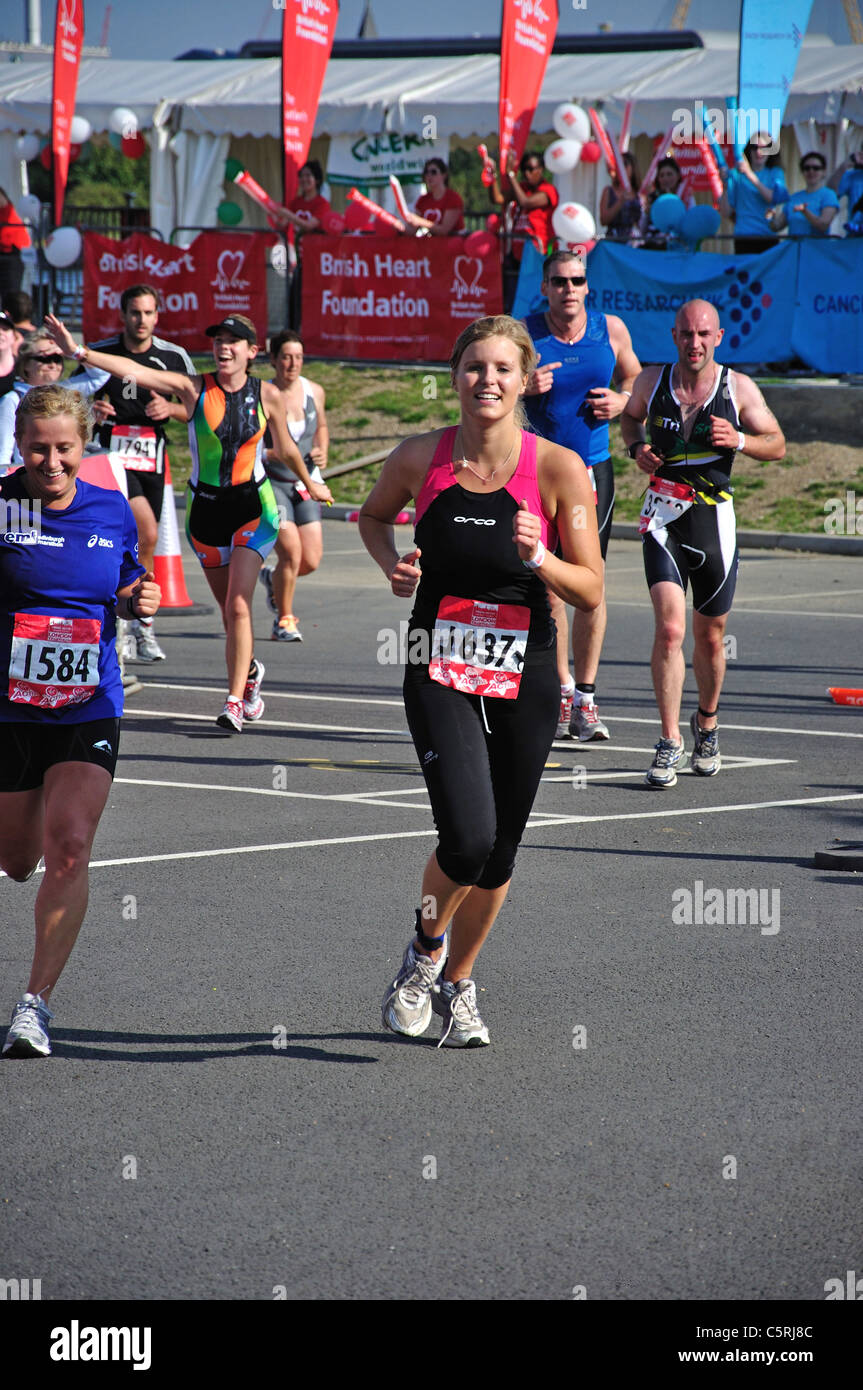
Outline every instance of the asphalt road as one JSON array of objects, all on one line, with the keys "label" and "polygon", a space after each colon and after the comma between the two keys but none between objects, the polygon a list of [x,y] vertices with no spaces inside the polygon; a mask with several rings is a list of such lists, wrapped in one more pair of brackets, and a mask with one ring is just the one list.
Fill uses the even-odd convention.
[{"label": "asphalt road", "polygon": [[[580,1288],[589,1300],[823,1300],[825,1282],[860,1267],[859,1085],[852,1063],[859,1026],[861,875],[813,869],[812,854],[836,838],[861,839],[863,714],[828,702],[827,684],[862,686],[863,568],[855,558],[747,553],[729,626],[731,656],[721,714],[724,767],[715,780],[684,774],[673,791],[651,792],[642,782],[658,733],[648,668],[652,626],[637,544],[613,542],[609,567],[609,627],[598,699],[613,736],[606,746],[555,745],[517,865],[511,896],[480,959],[476,984],[493,1046],[469,1053],[436,1049],[438,1023],[419,1041],[382,1032],[378,1002],[409,938],[422,865],[435,836],[399,700],[399,669],[378,663],[379,633],[408,616],[361,549],[355,525],[327,522],[323,569],[298,585],[303,645],[271,644],[262,592],[256,601],[267,717],[232,739],[213,726],[224,696],[223,651],[216,616],[165,616],[157,628],[168,661],[142,670],[145,689],[130,699],[116,784],[95,845],[88,919],[55,997],[54,1058],[1,1066],[6,1118],[0,1197],[4,1277],[42,1279],[42,1299],[382,1299],[570,1300]],[[27,981],[35,888],[1,880],[3,977],[9,1009]],[[187,558],[189,592],[205,601],[203,577]]]}]

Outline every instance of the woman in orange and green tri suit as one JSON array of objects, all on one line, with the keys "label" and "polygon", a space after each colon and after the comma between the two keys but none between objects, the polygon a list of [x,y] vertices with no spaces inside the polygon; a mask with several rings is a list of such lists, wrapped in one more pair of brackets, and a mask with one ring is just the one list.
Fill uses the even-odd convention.
[{"label": "woman in orange and green tri suit", "polygon": [[261,564],[275,543],[279,522],[274,494],[264,471],[262,457],[264,431],[269,427],[277,455],[296,473],[316,501],[332,501],[327,485],[314,482],[287,428],[282,400],[274,384],[248,375],[258,350],[255,326],[243,315],[233,314],[205,330],[212,339],[216,372],[192,375],[154,370],[126,357],[118,357],[77,345],[63,324],[53,316],[46,316],[45,324],[65,354],[120,377],[131,377],[139,386],[177,396],[187,409],[192,465],[186,516],[187,534],[221,610],[226,634],[228,697],[216,724],[231,732],[242,732],[244,719],[258,720],[265,710],[260,691],[264,665],[253,657],[252,599]]}]

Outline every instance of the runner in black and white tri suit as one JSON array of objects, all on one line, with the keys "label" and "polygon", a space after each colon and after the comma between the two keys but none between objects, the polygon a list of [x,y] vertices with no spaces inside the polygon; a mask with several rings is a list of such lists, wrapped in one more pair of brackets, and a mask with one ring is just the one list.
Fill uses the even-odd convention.
[{"label": "runner in black and white tri suit", "polygon": [[[736,450],[763,461],[783,459],[786,440],[756,384],[748,377],[715,362],[713,354],[724,336],[715,307],[705,300],[691,300],[679,309],[672,332],[679,358],[673,365],[647,367],[638,377],[620,422],[623,440],[641,470],[651,475],[640,522],[646,575],[655,614],[655,635],[651,666],[663,731],[645,781],[656,789],[673,786],[685,756],[679,721],[685,673],[682,645],[686,627],[685,593],[689,581],[693,590],[693,667],[699,694],[698,712],[689,721],[695,741],[690,763],[695,773],[710,777],[720,770],[717,711],[725,670],[724,631],[734,594],[738,561],[735,520],[730,477]],[[648,426],[650,442],[645,441],[644,421]]]}]

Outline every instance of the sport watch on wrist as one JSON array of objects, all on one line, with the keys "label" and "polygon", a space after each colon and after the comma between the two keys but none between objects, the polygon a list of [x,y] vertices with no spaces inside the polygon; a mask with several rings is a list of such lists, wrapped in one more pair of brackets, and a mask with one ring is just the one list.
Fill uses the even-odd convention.
[{"label": "sport watch on wrist", "polygon": [[643,440],[639,440],[629,446],[628,449],[629,457],[634,460],[637,452],[640,447],[647,444],[647,441]]}]

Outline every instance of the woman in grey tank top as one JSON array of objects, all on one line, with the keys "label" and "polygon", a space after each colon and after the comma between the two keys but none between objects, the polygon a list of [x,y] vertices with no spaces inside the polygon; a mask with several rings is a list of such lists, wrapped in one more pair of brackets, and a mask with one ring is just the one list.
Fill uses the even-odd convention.
[{"label": "woman in grey tank top", "polygon": [[[273,486],[280,518],[280,525],[275,547],[276,564],[273,570],[264,565],[260,577],[267,593],[267,602],[274,615],[272,641],[303,641],[293,607],[296,579],[317,569],[321,561],[323,545],[320,504],[313,500],[299,478],[270,450],[268,437],[265,441],[264,466]],[[302,376],[303,344],[297,332],[286,330],[273,337],[270,343],[270,358],[275,371],[275,384],[283,399],[289,431],[307,465],[313,482],[323,482],[321,469],[326,468],[329,441],[323,388]]]}]

